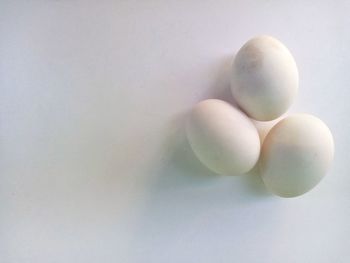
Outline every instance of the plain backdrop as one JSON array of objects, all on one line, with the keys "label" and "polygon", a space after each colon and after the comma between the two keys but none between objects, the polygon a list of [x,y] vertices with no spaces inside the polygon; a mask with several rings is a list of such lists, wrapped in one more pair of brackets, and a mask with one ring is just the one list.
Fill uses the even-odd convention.
[{"label": "plain backdrop", "polygon": [[[96,1],[70,0],[12,1],[0,0],[0,263],[96,263],[103,262],[138,263],[188,262],[301,263],[350,263],[350,125],[349,121],[350,77],[350,30],[350,1],[279,1],[275,0],[237,1],[224,0],[212,1]],[[233,57],[245,41],[258,34],[270,34],[281,40],[290,49],[298,64],[300,75],[300,90],[290,112],[308,112],[321,118],[332,130],[336,147],[334,164],[325,179],[308,194],[297,198],[285,199],[270,195],[265,189],[256,171],[240,176],[218,176],[203,167],[193,154],[185,138],[183,124],[189,109],[201,99],[217,98],[233,101],[229,90],[229,70]]]}]

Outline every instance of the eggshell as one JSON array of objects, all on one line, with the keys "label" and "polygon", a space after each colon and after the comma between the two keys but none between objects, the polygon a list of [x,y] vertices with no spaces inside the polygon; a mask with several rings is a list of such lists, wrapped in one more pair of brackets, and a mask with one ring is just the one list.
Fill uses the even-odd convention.
[{"label": "eggshell", "polygon": [[240,49],[235,58],[232,67],[231,84],[231,88],[234,98],[247,115],[254,119],[264,121],[272,120],[280,116],[287,111],[296,96],[298,88],[298,71],[294,59],[288,49],[278,40],[270,36],[263,35],[254,38],[250,40]]},{"label": "eggshell", "polygon": [[253,124],[248,117],[228,103],[220,100],[210,99],[201,102],[195,106],[190,114],[186,127],[188,140],[195,154],[202,163],[210,169],[218,174],[233,175],[238,175],[249,171],[257,162],[260,152],[260,144],[258,132]]},{"label": "eggshell", "polygon": [[311,115],[305,114],[297,114],[285,118],[276,124],[269,132],[264,141],[262,148],[261,157],[259,163],[261,175],[264,182],[268,189],[275,194],[284,197],[293,197],[301,195],[307,192],[317,185],[325,175],[333,159],[334,151],[334,144],[332,134],[326,125],[319,119]]}]

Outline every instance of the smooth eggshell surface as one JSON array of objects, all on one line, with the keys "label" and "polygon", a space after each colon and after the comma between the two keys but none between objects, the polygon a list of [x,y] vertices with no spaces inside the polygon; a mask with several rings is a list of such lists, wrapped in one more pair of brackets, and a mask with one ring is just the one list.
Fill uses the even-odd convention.
[{"label": "smooth eggshell surface", "polygon": [[334,149],[334,145],[332,135],[327,126],[319,119],[311,115],[305,114],[297,114],[285,118],[275,125],[269,132],[264,141],[262,148],[261,157],[259,163],[261,175],[264,182],[268,189],[275,194],[284,197],[293,197],[301,195],[310,190],[318,184],[325,175],[333,159]]},{"label": "smooth eggshell surface", "polygon": [[258,132],[253,124],[248,117],[226,102],[214,99],[210,99],[201,102],[196,105],[191,112],[188,120],[186,129],[189,142],[195,154],[203,164],[213,171],[219,174],[232,175],[238,175],[249,171],[257,162],[260,152],[260,144]]},{"label": "smooth eggshell surface", "polygon": [[231,88],[234,98],[247,115],[256,120],[266,121],[275,119],[287,111],[296,96],[298,88],[298,72],[296,64],[290,52],[281,42],[274,38],[269,36],[258,36],[248,41],[238,52],[232,65]]}]

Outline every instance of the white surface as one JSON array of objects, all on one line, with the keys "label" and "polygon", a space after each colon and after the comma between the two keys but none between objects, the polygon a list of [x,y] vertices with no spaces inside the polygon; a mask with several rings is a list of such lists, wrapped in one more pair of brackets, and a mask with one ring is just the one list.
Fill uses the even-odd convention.
[{"label": "white surface", "polygon": [[[346,263],[350,261],[350,191],[349,160],[350,134],[349,113],[350,52],[349,15],[350,3],[346,1],[80,1],[2,1],[0,5],[0,143],[0,258],[1,263],[102,262],[251,262],[266,263],[289,262]],[[186,111],[202,98],[231,98],[229,90],[229,67],[233,55],[246,40],[256,34],[271,34],[284,42],[294,55],[300,71],[300,89],[292,112],[308,112],[321,118],[332,130],[335,140],[335,161],[331,171],[319,186],[306,195],[295,199],[283,199],[267,194],[258,176],[226,177],[215,176],[197,161],[184,138],[183,119]]]}]

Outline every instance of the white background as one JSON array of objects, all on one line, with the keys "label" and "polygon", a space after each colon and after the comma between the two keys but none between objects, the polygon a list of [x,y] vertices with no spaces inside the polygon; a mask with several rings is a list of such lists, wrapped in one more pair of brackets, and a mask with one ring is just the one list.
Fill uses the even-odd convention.
[{"label": "white background", "polygon": [[[84,1],[80,0],[50,1],[10,1],[0,0],[0,263],[7,263],[81,263],[117,262],[124,263],[220,262],[287,263],[293,262],[350,263],[350,126],[349,122],[350,74],[350,1],[194,1]],[[320,117],[331,129],[335,138],[336,152],[334,163],[329,173],[317,187],[306,195],[292,199],[283,199],[268,194],[257,174],[233,177],[215,175],[200,164],[190,149],[184,136],[183,123],[187,112],[197,102],[206,98],[232,99],[228,89],[230,64],[235,53],[246,40],[258,34],[270,34],[284,42],[294,55],[300,71],[300,92],[290,112],[308,112]]]}]

